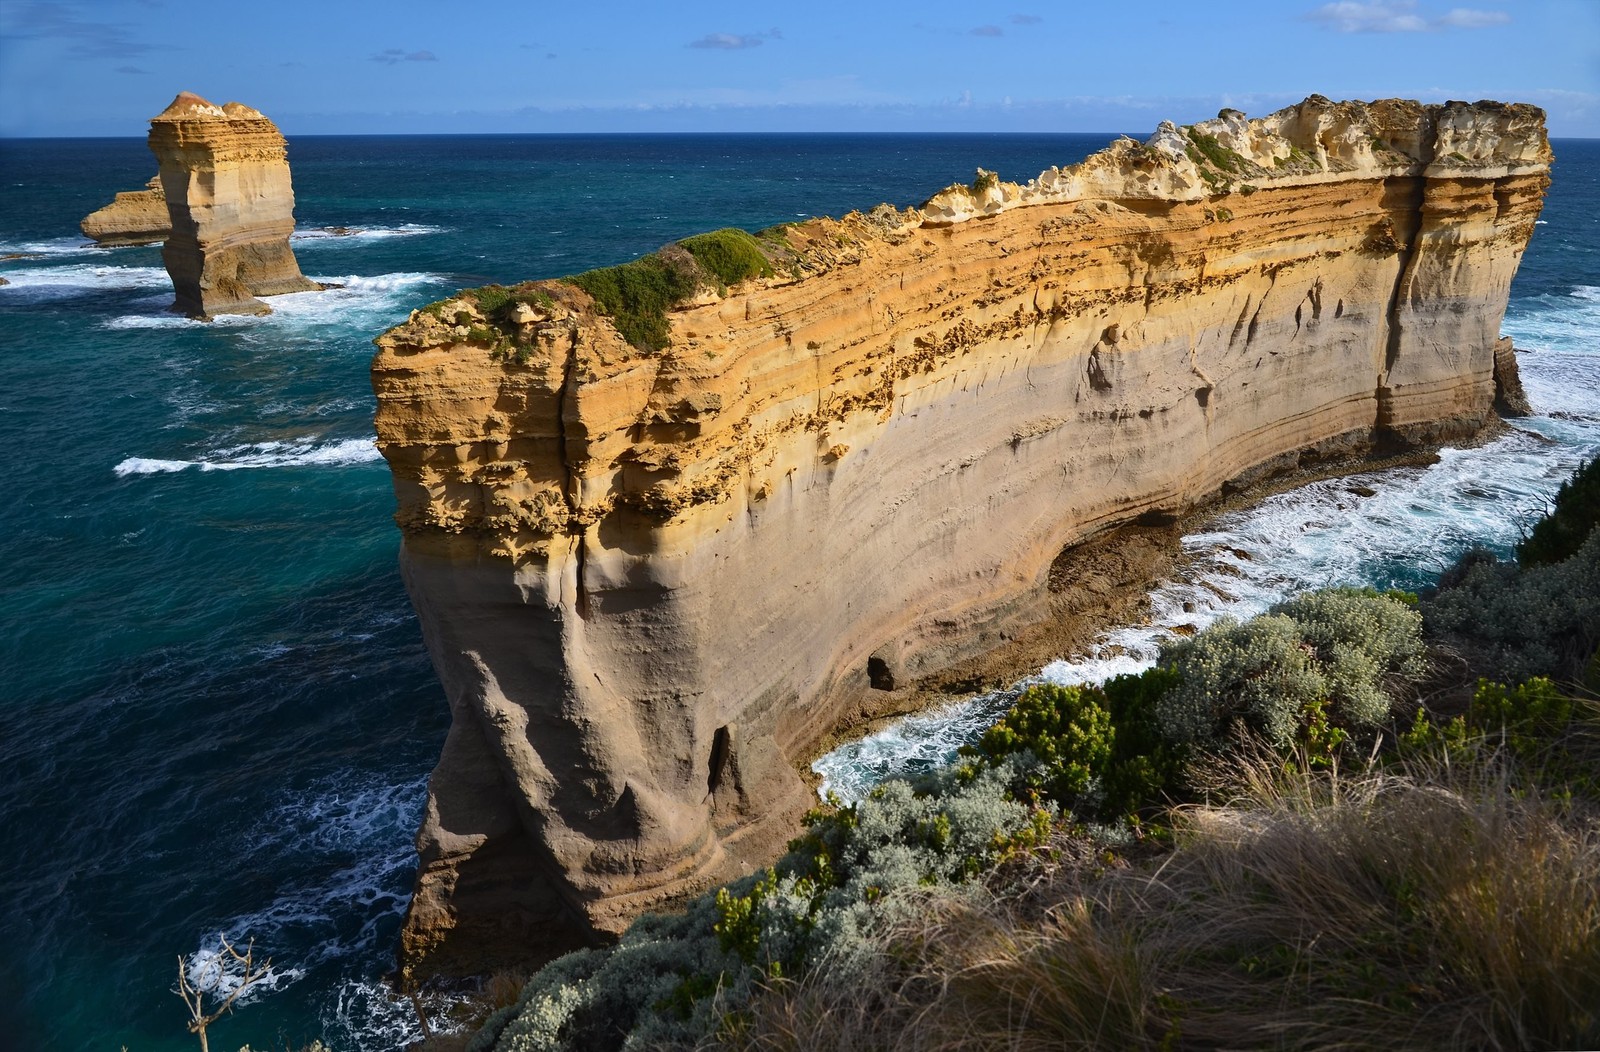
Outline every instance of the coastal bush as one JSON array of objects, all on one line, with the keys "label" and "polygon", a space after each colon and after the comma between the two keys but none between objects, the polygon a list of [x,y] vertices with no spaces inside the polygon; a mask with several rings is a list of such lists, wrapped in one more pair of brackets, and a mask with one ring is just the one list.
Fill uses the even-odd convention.
[{"label": "coastal bush", "polygon": [[1480,553],[1472,553],[1442,577],[1440,590],[1422,605],[1429,632],[1469,656],[1479,668],[1512,683],[1543,675],[1562,682],[1582,682],[1600,641],[1600,531],[1591,531],[1587,539],[1564,561],[1519,567]]},{"label": "coastal bush", "polygon": [[805,832],[775,866],[692,901],[682,915],[643,915],[611,949],[578,951],[545,967],[530,980],[516,1006],[492,1016],[470,1048],[533,1052],[563,1049],[641,1049],[693,1044],[714,1035],[763,983],[825,970],[834,981],[861,981],[880,944],[876,932],[918,914],[931,895],[953,894],[974,875],[1041,842],[1050,829],[1051,811],[1012,799],[1006,786],[1023,778],[1024,757],[1014,757],[981,772],[941,772],[916,782],[888,781],[856,805],[809,814]]},{"label": "coastal bush", "polygon": [[1418,711],[1411,727],[1399,738],[1399,757],[1431,756],[1461,766],[1501,761],[1509,765],[1508,776],[1518,785],[1530,787],[1552,799],[1570,800],[1575,796],[1600,801],[1600,706],[1567,692],[1545,677],[1536,677],[1514,686],[1480,678],[1466,713],[1440,723],[1425,711]]},{"label": "coastal bush", "polygon": [[736,228],[727,228],[684,239],[659,251],[622,265],[592,270],[562,279],[588,292],[602,312],[609,316],[620,334],[633,346],[647,352],[661,351],[671,343],[667,312],[693,296],[708,279],[723,287],[757,276],[771,277],[774,272],[770,260],[755,236]]},{"label": "coastal bush", "polygon": [[1561,485],[1552,503],[1550,511],[1533,526],[1528,535],[1516,547],[1517,560],[1523,567],[1545,565],[1563,561],[1574,555],[1600,522],[1600,455],[1579,466],[1571,478]]},{"label": "coastal bush", "polygon": [[752,277],[772,277],[774,272],[771,264],[756,237],[739,228],[726,228],[684,239],[680,243],[708,273],[724,286],[730,286]]},{"label": "coastal bush", "polygon": [[1037,684],[1025,689],[1010,709],[964,754],[990,764],[1024,753],[1038,762],[1024,768],[1024,784],[1012,790],[1036,789],[1060,806],[1085,817],[1113,822],[1159,803],[1175,788],[1184,756],[1182,747],[1167,739],[1159,726],[1157,700],[1179,679],[1172,670],[1157,667],[1136,675],[1115,677],[1102,686]]},{"label": "coastal bush", "polygon": [[1235,151],[1221,143],[1216,137],[1199,131],[1192,127],[1186,127],[1185,132],[1190,142],[1190,158],[1198,165],[1208,165],[1225,172],[1239,174],[1245,170],[1245,162],[1243,157]]},{"label": "coastal bush", "polygon": [[1420,615],[1401,599],[1367,590],[1333,589],[1300,596],[1274,606],[1268,613],[1243,624],[1224,619],[1193,638],[1164,647],[1160,663],[1177,673],[1177,683],[1163,695],[1157,707],[1161,727],[1172,740],[1205,748],[1216,747],[1240,724],[1280,749],[1308,742],[1308,731],[1329,747],[1328,729],[1374,728],[1389,715],[1395,683],[1418,680],[1426,673]]},{"label": "coastal bush", "polygon": [[651,254],[622,265],[592,270],[564,279],[587,292],[610,318],[622,337],[639,350],[658,351],[670,345],[670,329],[666,316],[668,310],[693,295],[699,284],[699,279],[688,259],[670,260],[659,254]]},{"label": "coastal bush", "polygon": [[969,185],[968,189],[972,197],[976,198],[980,197],[989,190],[998,186],[1000,182],[998,173],[984,169],[979,168],[973,180]]},{"label": "coastal bush", "polygon": [[833,982],[826,972],[758,988],[719,1047],[753,1052],[978,1048],[1038,1049],[1305,1048],[1594,1048],[1600,1025],[1600,828],[1588,817],[1506,784],[1480,755],[1460,766],[1423,763],[1360,772],[1285,770],[1273,754],[1239,756],[1235,778],[1250,789],[1227,805],[1189,806],[1175,813],[1175,849],[1147,861],[1105,866],[1060,866],[1038,857],[997,893],[931,901],[922,915],[883,934],[871,982]]},{"label": "coastal bush", "polygon": [[479,310],[487,317],[494,318],[505,308],[513,302],[513,293],[502,285],[492,284],[473,290],[473,294]]}]

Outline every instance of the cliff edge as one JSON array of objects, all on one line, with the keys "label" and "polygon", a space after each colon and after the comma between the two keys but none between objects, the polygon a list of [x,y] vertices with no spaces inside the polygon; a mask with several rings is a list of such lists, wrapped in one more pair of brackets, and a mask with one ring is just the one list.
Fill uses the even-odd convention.
[{"label": "cliff edge", "polygon": [[1166,519],[1302,457],[1441,442],[1475,432],[1493,411],[1496,338],[1513,276],[1541,206],[1551,155],[1538,108],[1495,103],[1335,102],[1317,96],[1259,120],[1231,111],[1187,129],[1164,123],[1146,143],[1123,138],[1083,162],[1016,185],[984,172],[921,206],[691,239],[640,261],[566,280],[464,292],[380,336],[373,368],[379,443],[394,475],[405,579],[454,715],[418,839],[421,864],[401,954],[414,975],[543,957],[624,926],[633,915],[770,861],[811,799],[794,765],[869,698],[989,649],[1041,614],[1051,563],[1062,550],[1119,524]]},{"label": "cliff edge", "polygon": [[288,242],[294,228],[294,199],[284,137],[261,112],[233,101],[219,107],[192,93],[184,92],[150,122],[148,144],[160,164],[159,175],[169,214],[170,229],[161,254],[177,295],[172,309],[201,319],[224,313],[267,314],[271,308],[255,298],[323,288],[303,276]]}]

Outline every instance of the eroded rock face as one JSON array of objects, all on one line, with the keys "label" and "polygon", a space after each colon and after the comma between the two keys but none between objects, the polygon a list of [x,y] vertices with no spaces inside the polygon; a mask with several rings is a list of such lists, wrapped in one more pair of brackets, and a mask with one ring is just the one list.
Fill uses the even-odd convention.
[{"label": "eroded rock face", "polygon": [[382,336],[373,366],[378,436],[398,493],[403,572],[455,719],[431,786],[403,955],[418,972],[478,969],[502,958],[547,956],[591,932],[617,932],[634,914],[768,862],[811,799],[794,764],[880,687],[905,684],[993,646],[1041,611],[1052,561],[1063,549],[1116,525],[1190,510],[1228,486],[1324,453],[1442,441],[1480,428],[1495,396],[1495,343],[1511,280],[1540,208],[1551,155],[1537,108],[1502,104],[1335,103],[1317,97],[1255,122],[1230,112],[1187,131],[1165,123],[1146,144],[1124,139],[1085,161],[1018,186],[986,175],[904,213],[888,208],[790,227],[776,276],[701,294],[671,314],[671,347],[649,355],[628,345],[578,288],[543,282],[494,329],[470,296],[432,308]]},{"label": "eroded rock face", "polygon": [[82,233],[104,247],[144,245],[162,242],[169,236],[171,228],[166,199],[158,174],[151,179],[143,190],[117,193],[112,202],[87,216],[79,225]]},{"label": "eroded rock face", "polygon": [[271,311],[258,297],[322,288],[302,275],[288,240],[294,228],[294,200],[284,138],[273,123],[256,110],[232,101],[220,107],[186,91],[152,121],[148,141],[160,164],[160,178],[168,207],[171,230],[161,254],[177,295],[173,309],[200,318],[226,313],[259,314]]}]

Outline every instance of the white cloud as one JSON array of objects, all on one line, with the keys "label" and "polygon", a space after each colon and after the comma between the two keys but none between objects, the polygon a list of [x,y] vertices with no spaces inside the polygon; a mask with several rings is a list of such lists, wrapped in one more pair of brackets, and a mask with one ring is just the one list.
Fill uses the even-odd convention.
[{"label": "white cloud", "polygon": [[404,49],[396,48],[390,48],[371,56],[371,60],[380,63],[393,65],[402,62],[432,62],[437,61],[437,56],[429,50],[421,50],[407,53]]},{"label": "white cloud", "polygon": [[1327,3],[1308,14],[1306,18],[1328,24],[1341,32],[1415,32],[1427,29],[1426,21],[1415,13],[1415,4],[1404,1],[1364,3],[1353,0],[1340,0],[1340,2]]},{"label": "white cloud", "polygon": [[1433,31],[1456,28],[1465,29],[1482,28],[1511,22],[1511,16],[1506,12],[1456,7],[1440,17],[1429,16],[1419,11],[1416,0],[1338,0],[1323,5],[1306,14],[1307,19],[1325,24],[1343,33],[1396,33]]},{"label": "white cloud", "polygon": [[741,50],[760,46],[768,39],[778,40],[783,38],[780,29],[774,28],[768,31],[748,34],[710,33],[687,44],[690,48],[722,50]]},{"label": "white cloud", "polygon": [[1478,10],[1465,8],[1455,8],[1437,21],[1439,25],[1460,28],[1482,28],[1490,26],[1506,24],[1511,21],[1511,17],[1507,12]]}]

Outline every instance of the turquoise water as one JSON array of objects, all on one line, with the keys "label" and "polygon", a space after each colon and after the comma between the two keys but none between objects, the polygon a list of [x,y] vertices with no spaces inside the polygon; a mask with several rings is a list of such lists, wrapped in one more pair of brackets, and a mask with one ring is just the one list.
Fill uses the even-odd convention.
[{"label": "turquoise water", "polygon": [[387,472],[371,443],[370,339],[414,308],[462,286],[552,276],[621,261],[688,234],[731,223],[751,228],[888,201],[907,206],[982,165],[1015,179],[1079,159],[1110,136],[700,136],[305,138],[290,143],[300,228],[294,246],[306,273],[344,289],[274,299],[272,316],[193,323],[164,312],[172,297],[157,248],[92,249],[77,234],[77,221],[120,189],[138,188],[155,170],[142,140],[0,140],[0,257],[0,318],[0,446],[10,454],[0,523],[4,629],[0,638],[0,857],[9,858],[0,928],[0,1048],[139,1051],[194,1048],[174,985],[176,956],[204,953],[222,932],[274,956],[275,982],[210,1031],[214,1048],[297,1046],[319,1035],[339,1049],[393,1049],[415,1034],[410,1006],[390,1001],[382,984],[414,871],[413,832],[449,718],[396,570],[397,533]]},{"label": "turquoise water", "polygon": [[[11,861],[0,920],[0,1048],[140,1051],[194,1048],[173,985],[176,957],[205,952],[221,931],[275,957],[275,982],[211,1032],[215,1048],[296,1046],[320,1035],[338,1049],[395,1049],[415,1033],[410,1007],[390,1001],[382,985],[415,867],[411,841],[448,717],[397,574],[389,476],[371,443],[370,337],[458,286],[550,276],[623,260],[687,234],[731,223],[749,228],[888,201],[910,205],[982,165],[1014,179],[1078,159],[1110,136],[616,136],[296,139],[292,144],[302,269],[344,289],[275,299],[273,316],[196,324],[164,313],[172,295],[155,248],[86,249],[75,224],[116,190],[140,187],[155,169],[141,140],[0,141],[0,256],[8,286],[0,287],[0,444],[9,458],[0,529],[4,623],[0,646],[0,856]],[[1547,211],[1515,288],[1506,328],[1535,353],[1523,362],[1540,415],[1487,459],[1449,454],[1444,472],[1388,475],[1371,483],[1382,495],[1358,507],[1335,489],[1302,492],[1192,543],[1202,561],[1253,550],[1249,575],[1220,571],[1245,605],[1340,574],[1380,583],[1424,578],[1474,540],[1502,546],[1581,454],[1600,446],[1600,142],[1564,142]],[[1092,661],[1138,660],[1140,641],[1129,637]],[[870,777],[874,757],[856,756],[849,777]]]}]

